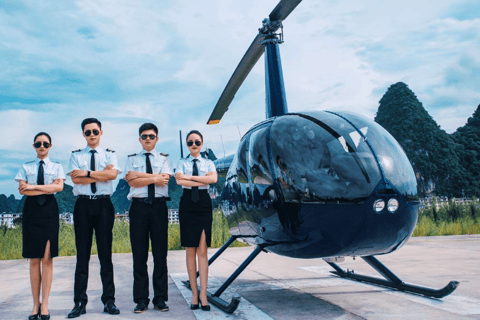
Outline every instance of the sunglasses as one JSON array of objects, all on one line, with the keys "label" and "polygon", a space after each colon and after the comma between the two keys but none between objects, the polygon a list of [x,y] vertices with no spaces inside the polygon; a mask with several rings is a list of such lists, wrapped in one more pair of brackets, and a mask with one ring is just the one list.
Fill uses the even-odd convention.
[{"label": "sunglasses", "polygon": [[[42,146],[42,142],[36,142],[35,144],[34,142],[34,147],[36,148],[40,148]],[[51,144],[47,142],[43,142],[43,147],[45,148],[49,148]]]},{"label": "sunglasses", "polygon": [[144,140],[148,139],[147,138],[147,137],[151,139],[152,140],[154,140],[156,137],[157,136],[152,134],[148,135],[144,134],[145,135],[141,135],[141,139]]},{"label": "sunglasses", "polygon": [[197,140],[195,142],[193,141],[187,141],[187,146],[191,146],[195,143],[196,146],[200,146],[202,143],[201,141]]},{"label": "sunglasses", "polygon": [[87,137],[91,135],[93,132],[93,135],[97,136],[100,133],[99,130],[94,129],[93,131],[89,130],[86,130],[84,133],[86,137],[87,135]]}]

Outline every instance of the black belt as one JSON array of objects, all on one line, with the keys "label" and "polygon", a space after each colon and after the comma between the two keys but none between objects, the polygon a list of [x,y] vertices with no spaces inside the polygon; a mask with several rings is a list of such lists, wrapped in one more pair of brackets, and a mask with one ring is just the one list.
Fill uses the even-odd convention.
[{"label": "black belt", "polygon": [[169,201],[172,199],[169,197],[156,197],[150,201],[149,198],[132,198],[132,201],[135,202],[142,202],[149,203],[160,202]]},{"label": "black belt", "polygon": [[110,197],[110,195],[79,195],[78,198],[81,199],[109,199]]}]

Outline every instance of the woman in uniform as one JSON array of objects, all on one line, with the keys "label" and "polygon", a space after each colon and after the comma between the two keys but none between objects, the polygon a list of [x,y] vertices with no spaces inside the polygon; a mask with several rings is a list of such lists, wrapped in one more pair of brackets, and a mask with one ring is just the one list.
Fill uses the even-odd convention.
[{"label": "woman in uniform", "polygon": [[[199,302],[203,311],[209,311],[210,309],[207,298],[208,268],[207,248],[211,246],[212,212],[212,204],[211,199],[208,193],[208,185],[217,182],[217,175],[214,164],[211,160],[202,158],[200,152],[203,146],[203,137],[200,132],[194,130],[188,133],[186,140],[190,155],[185,158],[180,160],[176,169],[176,182],[183,187],[183,194],[180,201],[179,211],[181,245],[186,248],[186,255],[187,269],[192,290],[192,302],[190,308],[194,310],[199,308]],[[199,298],[198,293],[196,274],[197,271],[196,260],[197,255],[199,268],[201,292]]]},{"label": "woman in uniform", "polygon": [[[22,165],[15,179],[19,184],[19,193],[27,196],[24,206],[22,218],[23,238],[23,247],[22,254],[24,258],[30,259],[30,279],[34,305],[29,320],[38,319],[50,319],[48,304],[53,272],[53,263],[52,258],[58,256],[59,210],[54,194],[63,190],[65,175],[62,167],[58,162],[53,162],[47,157],[52,145],[50,136],[44,132],[40,132],[35,136],[33,145],[37,153],[37,158]],[[42,303],[40,303],[40,287],[42,291]]]}]

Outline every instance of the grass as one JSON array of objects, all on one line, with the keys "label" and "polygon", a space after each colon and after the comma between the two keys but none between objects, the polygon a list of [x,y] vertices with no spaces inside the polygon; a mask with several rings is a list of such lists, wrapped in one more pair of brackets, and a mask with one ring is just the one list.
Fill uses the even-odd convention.
[{"label": "grass", "polygon": [[[11,228],[7,228],[3,225],[0,229],[0,260],[22,259],[22,234],[21,227]],[[114,224],[112,250],[113,253],[131,253],[129,229],[129,223],[123,219],[117,219]],[[212,248],[217,248],[224,244],[230,238],[230,234],[227,221],[219,208],[213,211],[212,238]],[[73,225],[69,225],[60,219],[59,242],[59,256],[76,256],[74,229]],[[178,224],[170,224],[168,232],[168,250],[182,250],[183,248],[180,244],[180,228]],[[92,254],[97,254],[95,237],[93,237],[92,246]],[[246,246],[246,245],[236,240],[231,247]]]},{"label": "grass", "polygon": [[[474,198],[471,204],[457,204],[452,201],[437,210],[435,204],[428,208],[420,209],[418,222],[413,234],[413,236],[434,236],[455,235],[480,234],[480,201]],[[3,225],[0,229],[0,260],[22,259],[22,234],[21,227],[13,228],[7,228]],[[128,221],[117,219],[114,223],[112,253],[131,253],[129,233],[129,225]],[[217,248],[224,244],[230,237],[227,220],[219,208],[213,211],[212,240],[212,248]],[[60,222],[59,245],[59,256],[74,256],[76,253],[74,231],[73,225],[67,225],[62,219]],[[170,224],[168,234],[168,246],[169,250],[182,250],[180,243],[180,228],[178,224]],[[97,254],[96,244],[94,236],[92,246],[92,254]],[[230,246],[247,246],[240,242],[236,241]]]}]

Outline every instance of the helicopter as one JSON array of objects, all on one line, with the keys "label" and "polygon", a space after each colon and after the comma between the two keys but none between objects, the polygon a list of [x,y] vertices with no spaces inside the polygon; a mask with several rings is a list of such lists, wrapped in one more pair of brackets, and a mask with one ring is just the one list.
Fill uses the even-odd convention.
[{"label": "helicopter", "polygon": [[[241,299],[236,295],[229,303],[220,296],[230,285],[262,251],[299,259],[324,258],[337,276],[435,298],[445,297],[456,289],[460,282],[452,281],[443,288],[435,289],[405,283],[377,259],[376,255],[388,254],[402,247],[412,235],[418,217],[419,201],[414,171],[402,147],[383,127],[368,118],[349,112],[317,111],[288,113],[279,45],[283,43],[283,22],[301,2],[301,0],[281,0],[262,24],[261,28],[236,68],[215,106],[207,124],[218,124],[227,110],[236,93],[261,56],[265,53],[266,119],[250,128],[241,138],[236,154],[215,160],[218,174],[226,178],[222,196],[222,208],[228,222],[231,237],[209,260],[209,266],[238,238],[256,248],[214,294],[208,292],[208,301],[227,313],[234,313]],[[337,257],[360,257],[377,271],[384,279],[346,271],[335,262]],[[190,287],[189,281],[184,281],[185,286]]]}]

